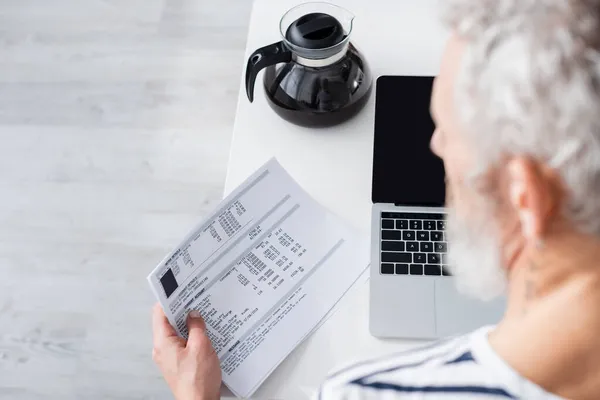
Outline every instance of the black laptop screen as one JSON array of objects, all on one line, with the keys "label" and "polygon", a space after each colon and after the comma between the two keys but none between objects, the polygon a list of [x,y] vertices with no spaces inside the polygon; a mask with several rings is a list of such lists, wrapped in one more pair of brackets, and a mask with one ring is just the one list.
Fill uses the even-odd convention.
[{"label": "black laptop screen", "polygon": [[444,169],[442,161],[431,152],[429,143],[434,130],[434,124],[429,113],[433,77],[383,76],[378,79],[376,90],[376,102],[372,198],[374,203],[393,203],[406,206],[443,206],[445,201]]}]

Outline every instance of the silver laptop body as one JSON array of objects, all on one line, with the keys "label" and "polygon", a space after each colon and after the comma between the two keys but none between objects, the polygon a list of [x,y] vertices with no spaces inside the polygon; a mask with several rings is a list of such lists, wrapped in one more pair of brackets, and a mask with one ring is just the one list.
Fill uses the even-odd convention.
[{"label": "silver laptop body", "polygon": [[428,111],[433,77],[384,76],[377,79],[373,181],[373,191],[370,287],[370,332],[378,337],[415,338],[431,339],[466,333],[479,327],[497,323],[505,310],[505,299],[483,302],[469,298],[458,292],[447,268],[446,251],[443,165],[431,155],[428,144],[434,128]]}]

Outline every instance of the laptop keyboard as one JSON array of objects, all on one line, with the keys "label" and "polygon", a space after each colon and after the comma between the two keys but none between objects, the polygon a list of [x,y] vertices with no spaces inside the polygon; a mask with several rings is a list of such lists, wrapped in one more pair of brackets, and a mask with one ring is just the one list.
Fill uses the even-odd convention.
[{"label": "laptop keyboard", "polygon": [[382,212],[381,217],[381,263],[380,270],[383,275],[416,275],[439,276],[451,276],[447,267],[447,244],[445,240],[445,214],[416,213]]}]

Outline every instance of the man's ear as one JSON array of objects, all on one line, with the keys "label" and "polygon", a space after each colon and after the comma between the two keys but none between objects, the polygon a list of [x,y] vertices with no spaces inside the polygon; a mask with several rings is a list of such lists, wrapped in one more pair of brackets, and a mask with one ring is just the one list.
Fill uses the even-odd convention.
[{"label": "man's ear", "polygon": [[544,169],[543,169],[534,161],[525,157],[516,157],[509,160],[507,164],[508,177],[507,181],[508,187],[509,200],[512,207],[518,217],[524,237],[528,240],[536,242],[542,239],[548,229],[550,224],[551,212],[554,207],[556,193],[553,189],[551,178]]}]

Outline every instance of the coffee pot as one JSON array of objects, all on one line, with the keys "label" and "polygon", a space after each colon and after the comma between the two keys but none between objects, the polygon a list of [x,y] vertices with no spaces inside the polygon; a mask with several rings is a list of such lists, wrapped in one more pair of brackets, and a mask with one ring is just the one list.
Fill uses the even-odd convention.
[{"label": "coffee pot", "polygon": [[313,2],[300,5],[290,10],[281,18],[280,25],[281,41],[258,49],[248,59],[246,71],[246,90],[249,101],[253,102],[256,78],[259,72],[264,69],[263,87],[269,104],[274,111],[284,119],[301,126],[318,127],[331,126],[346,121],[358,113],[365,105],[371,93],[373,79],[367,62],[350,40],[353,26],[354,15],[339,6],[322,2]]}]

